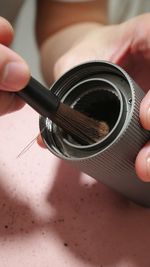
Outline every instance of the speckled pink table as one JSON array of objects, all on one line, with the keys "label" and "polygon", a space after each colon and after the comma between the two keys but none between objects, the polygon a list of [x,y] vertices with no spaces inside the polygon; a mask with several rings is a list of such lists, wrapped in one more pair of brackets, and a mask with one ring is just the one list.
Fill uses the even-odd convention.
[{"label": "speckled pink table", "polygon": [[89,177],[80,173],[65,163],[54,157],[51,153],[46,150],[42,149],[35,143],[28,152],[21,157],[17,159],[17,155],[22,149],[38,132],[38,116],[27,105],[23,110],[0,118],[0,267],[81,267],[85,266],[96,267],[150,267],[150,211],[127,201],[126,199]]}]

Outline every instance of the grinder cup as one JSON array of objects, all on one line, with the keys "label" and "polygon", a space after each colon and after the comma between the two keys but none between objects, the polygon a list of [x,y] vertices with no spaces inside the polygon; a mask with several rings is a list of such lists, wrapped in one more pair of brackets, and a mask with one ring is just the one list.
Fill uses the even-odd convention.
[{"label": "grinder cup", "polygon": [[54,83],[50,89],[59,97],[61,101],[67,104],[71,107],[80,111],[100,121],[105,121],[109,126],[109,132],[105,137],[90,145],[83,145],[59,128],[49,118],[40,117],[40,128],[42,131],[42,137],[44,142],[49,150],[58,157],[67,161],[89,175],[116,190],[135,202],[145,206],[150,206],[150,183],[145,183],[139,180],[135,172],[135,159],[140,149],[149,139],[150,133],[142,128],[139,121],[139,111],[140,103],[144,95],[144,93],[122,68],[109,62],[99,61],[94,61],[79,65],[67,72],[58,80]]}]

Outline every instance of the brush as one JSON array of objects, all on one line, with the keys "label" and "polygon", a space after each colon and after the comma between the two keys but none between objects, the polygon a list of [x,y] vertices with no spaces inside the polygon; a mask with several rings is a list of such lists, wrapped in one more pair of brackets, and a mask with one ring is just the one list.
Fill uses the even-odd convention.
[{"label": "brush", "polygon": [[104,121],[98,121],[72,108],[66,104],[60,101],[57,95],[53,94],[49,89],[44,86],[35,79],[31,77],[26,87],[16,93],[20,97],[36,111],[42,116],[47,117],[52,121],[59,127],[61,128],[82,144],[92,144],[105,137],[109,133],[109,128],[108,124]]}]

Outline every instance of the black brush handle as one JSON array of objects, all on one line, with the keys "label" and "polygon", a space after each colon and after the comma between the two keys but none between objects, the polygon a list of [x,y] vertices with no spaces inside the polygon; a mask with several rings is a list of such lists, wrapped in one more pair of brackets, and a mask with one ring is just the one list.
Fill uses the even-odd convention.
[{"label": "black brush handle", "polygon": [[55,95],[48,89],[45,87],[35,79],[32,76],[29,82],[25,88],[17,92],[16,94],[20,97],[35,110],[41,115],[45,117],[50,117],[50,113],[51,114],[56,112],[58,108],[60,103],[59,98]]}]

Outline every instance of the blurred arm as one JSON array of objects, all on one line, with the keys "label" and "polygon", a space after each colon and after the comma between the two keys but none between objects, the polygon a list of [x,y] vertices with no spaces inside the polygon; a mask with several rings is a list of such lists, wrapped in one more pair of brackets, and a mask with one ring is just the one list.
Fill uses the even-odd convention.
[{"label": "blurred arm", "polygon": [[37,42],[39,46],[41,53],[41,58],[42,70],[45,77],[45,72],[49,71],[49,78],[48,83],[54,79],[54,73],[53,75],[54,66],[58,59],[85,35],[94,28],[107,23],[107,0],[102,0],[79,2],[64,2],[45,0],[38,0],[37,3],[36,30]]}]

